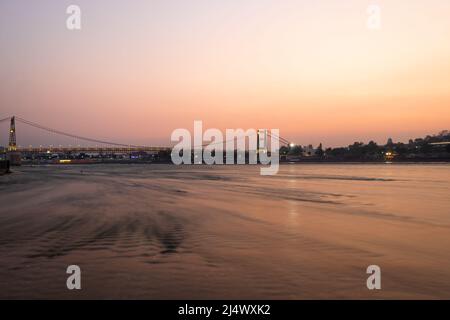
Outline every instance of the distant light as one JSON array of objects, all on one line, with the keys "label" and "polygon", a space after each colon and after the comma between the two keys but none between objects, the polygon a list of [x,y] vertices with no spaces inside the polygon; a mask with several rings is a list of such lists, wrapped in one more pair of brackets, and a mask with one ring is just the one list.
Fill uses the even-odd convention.
[{"label": "distant light", "polygon": [[71,160],[69,159],[63,159],[59,160],[59,163],[71,163]]},{"label": "distant light", "polygon": [[295,143],[292,142],[288,145],[292,148],[295,147]]}]

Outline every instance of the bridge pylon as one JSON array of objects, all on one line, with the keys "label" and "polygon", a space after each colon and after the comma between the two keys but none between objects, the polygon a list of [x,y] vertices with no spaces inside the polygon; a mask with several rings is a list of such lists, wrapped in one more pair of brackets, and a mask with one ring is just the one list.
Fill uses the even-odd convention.
[{"label": "bridge pylon", "polygon": [[15,117],[13,116],[10,121],[9,140],[8,152],[7,157],[10,162],[10,165],[16,165],[16,166],[21,164],[21,154],[17,149],[16,134],[15,121]]},{"label": "bridge pylon", "polygon": [[8,152],[9,151],[16,151],[17,149],[16,138],[15,121],[15,117],[13,116],[10,121],[9,140]]},{"label": "bridge pylon", "polygon": [[267,130],[265,129],[261,129],[257,130],[257,154],[262,153],[266,153],[267,151],[268,146],[267,145],[267,135],[268,137]]}]

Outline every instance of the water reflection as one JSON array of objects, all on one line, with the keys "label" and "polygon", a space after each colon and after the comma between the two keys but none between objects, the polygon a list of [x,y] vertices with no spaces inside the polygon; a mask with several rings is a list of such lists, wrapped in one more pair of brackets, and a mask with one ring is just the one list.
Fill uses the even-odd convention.
[{"label": "water reflection", "polygon": [[[12,175],[2,177],[0,186],[2,209],[0,217],[0,298],[9,298],[308,298],[370,298],[374,295],[365,288],[365,268],[371,264],[381,265],[383,272],[383,289],[376,298],[450,298],[450,254],[445,244],[450,241],[450,171],[448,165],[309,165],[283,165],[277,176],[260,176],[257,166],[193,166],[139,165],[22,167]],[[75,293],[65,289],[65,268],[70,264],[80,264],[83,274],[83,291]]]}]

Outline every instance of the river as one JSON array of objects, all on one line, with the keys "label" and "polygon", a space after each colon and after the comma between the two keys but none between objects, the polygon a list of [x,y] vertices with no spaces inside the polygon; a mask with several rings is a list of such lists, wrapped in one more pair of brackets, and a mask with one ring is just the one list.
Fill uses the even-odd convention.
[{"label": "river", "polygon": [[[180,166],[156,165],[102,165],[42,166],[13,168],[14,173],[0,177],[0,299],[31,298],[84,299],[98,298],[155,299],[347,299],[383,299],[400,298],[425,299],[450,298],[450,164],[283,164],[276,176],[260,176],[258,166]],[[67,290],[66,285],[66,267],[77,264],[81,269],[82,290]],[[381,290],[368,290],[366,286],[366,267],[377,264],[381,269]]]}]

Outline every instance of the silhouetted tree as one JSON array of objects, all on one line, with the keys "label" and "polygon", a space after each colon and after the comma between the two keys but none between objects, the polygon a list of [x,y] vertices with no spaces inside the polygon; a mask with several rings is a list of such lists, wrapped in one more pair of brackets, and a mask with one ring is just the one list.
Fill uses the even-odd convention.
[{"label": "silhouetted tree", "polygon": [[367,146],[366,149],[368,153],[374,154],[379,152],[379,148],[377,144],[373,141],[370,141]]},{"label": "silhouetted tree", "polygon": [[405,144],[401,143],[397,143],[394,148],[396,153],[399,155],[403,155],[407,154],[408,150],[407,146]]},{"label": "silhouetted tree", "polygon": [[280,155],[287,155],[289,151],[289,147],[285,146],[281,146],[279,151],[280,153]]},{"label": "silhouetted tree", "polygon": [[426,143],[424,143],[420,148],[420,152],[427,154],[427,153],[431,153],[432,151],[432,146],[430,144]]},{"label": "silhouetted tree", "polygon": [[292,155],[298,156],[296,155],[301,155],[303,151],[302,147],[298,145],[294,145],[296,146],[290,147],[289,153],[287,154]]}]

